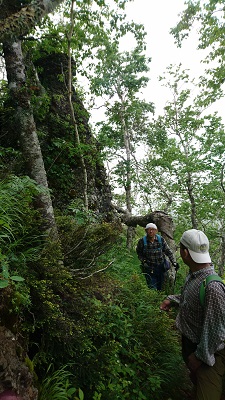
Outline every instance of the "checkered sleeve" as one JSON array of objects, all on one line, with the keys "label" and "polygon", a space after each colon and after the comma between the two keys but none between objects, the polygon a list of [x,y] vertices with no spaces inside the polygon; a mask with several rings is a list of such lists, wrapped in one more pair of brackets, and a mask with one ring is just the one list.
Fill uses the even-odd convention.
[{"label": "checkered sleeve", "polygon": [[215,361],[215,353],[220,350],[224,349],[225,333],[225,286],[220,282],[215,282],[215,281],[208,284],[205,295],[204,316],[202,331],[201,337],[195,353],[197,358],[198,358],[210,366],[214,365]]},{"label": "checkered sleeve", "polygon": [[140,261],[143,261],[145,257],[144,256],[144,245],[142,237],[141,240],[140,238],[137,244],[136,251],[136,252]]}]

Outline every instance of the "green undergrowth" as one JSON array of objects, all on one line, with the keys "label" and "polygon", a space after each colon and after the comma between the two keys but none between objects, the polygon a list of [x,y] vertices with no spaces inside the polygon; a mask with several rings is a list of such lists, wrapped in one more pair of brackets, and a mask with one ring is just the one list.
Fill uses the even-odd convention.
[{"label": "green undergrowth", "polygon": [[[2,278],[7,274],[8,286],[0,290],[1,306],[0,313],[2,323],[15,332],[26,350],[30,366],[36,378],[34,382],[39,387],[40,398],[54,399],[55,387],[59,383],[62,398],[92,400],[134,400],[165,399],[180,400],[181,396],[179,388],[185,385],[185,376],[180,352],[179,337],[174,327],[174,315],[160,312],[159,305],[165,294],[149,290],[141,273],[134,247],[130,252],[126,248],[126,234],[118,224],[94,222],[78,223],[74,217],[69,215],[57,217],[60,243],[41,237],[39,227],[39,218],[33,206],[32,200],[37,191],[35,184],[27,178],[23,179],[13,177],[2,184],[2,190],[0,196],[0,212],[1,230],[0,234]],[[67,368],[62,380],[57,382],[58,371],[66,366]],[[23,277],[23,281],[15,282],[10,277]]]},{"label": "green undergrowth", "polygon": [[[66,263],[60,269],[55,267],[54,257],[46,254],[42,261],[47,267],[47,271],[32,283],[33,303],[33,313],[35,313],[36,325],[30,337],[30,353],[40,382],[51,362],[56,370],[68,364],[72,388],[77,388],[76,396],[91,400],[99,399],[110,400],[169,399],[179,400],[177,389],[185,380],[184,368],[181,358],[178,334],[174,328],[173,316],[160,311],[159,306],[164,294],[149,290],[141,274],[135,250],[128,251],[125,246],[125,234],[110,224],[89,226],[88,229],[75,226],[72,220],[63,218],[60,233],[65,232],[62,242],[63,251],[67,250],[68,257]],[[78,250],[75,244],[82,242],[83,264],[81,254],[77,258]],[[88,265],[88,258],[94,260],[93,265]],[[67,249],[74,249],[75,258]],[[89,250],[85,252],[85,239]],[[53,248],[48,251],[55,253]]]},{"label": "green undergrowth", "polygon": [[98,396],[103,399],[129,399],[133,400],[154,398],[154,400],[166,398],[180,399],[181,394],[177,393],[177,389],[186,379],[180,353],[179,337],[174,328],[174,320],[159,310],[159,305],[164,295],[148,289],[140,272],[139,262],[136,256],[135,249],[128,251],[125,246],[125,237],[122,232],[112,246],[105,246],[106,251],[100,257],[100,266],[109,264],[104,272],[101,272],[82,282],[82,298],[84,303],[81,309],[85,310],[85,317],[76,323],[83,334],[76,336],[77,341],[73,345],[74,362],[73,371],[75,378],[74,385],[82,390],[84,394],[84,398],[91,399]]}]

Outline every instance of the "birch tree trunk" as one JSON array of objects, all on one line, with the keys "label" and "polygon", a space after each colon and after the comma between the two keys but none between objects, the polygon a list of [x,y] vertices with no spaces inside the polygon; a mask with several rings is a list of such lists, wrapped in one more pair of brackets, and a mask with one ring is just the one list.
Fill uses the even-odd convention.
[{"label": "birch tree trunk", "polygon": [[187,187],[188,195],[190,200],[191,208],[191,214],[192,228],[194,229],[198,229],[198,226],[196,212],[196,208],[195,199],[193,193],[193,187],[191,175],[192,174],[188,173],[188,177],[186,183],[187,181]]},{"label": "birch tree trunk", "polygon": [[13,105],[19,133],[21,149],[26,163],[29,176],[37,182],[44,190],[37,200],[37,205],[42,213],[44,221],[44,229],[51,230],[56,238],[57,232],[52,204],[52,203],[48,187],[48,183],[40,146],[38,138],[30,100],[30,96],[26,82],[25,66],[23,61],[23,57],[20,40],[12,42],[4,42],[3,47],[9,90]]},{"label": "birch tree trunk", "polygon": [[[131,190],[132,189],[131,184],[131,144],[129,132],[125,119],[125,115],[126,111],[124,103],[123,95],[121,93],[119,88],[117,88],[117,93],[121,103],[121,112],[120,117],[123,134],[124,145],[126,153],[126,171],[124,189],[125,187],[126,203],[126,210],[130,216],[131,214],[132,216],[132,208],[131,199],[132,195]],[[126,245],[128,249],[132,248],[133,239],[135,236],[135,228],[133,227],[128,226],[127,229],[127,240]]]},{"label": "birch tree trunk", "polygon": [[131,198],[131,145],[129,133],[127,125],[125,119],[126,110],[125,108],[123,96],[121,93],[119,88],[116,88],[117,94],[120,100],[121,104],[120,118],[123,134],[123,138],[126,155],[126,171],[124,188],[125,188],[126,202],[126,206],[127,212],[131,214],[132,213]]}]

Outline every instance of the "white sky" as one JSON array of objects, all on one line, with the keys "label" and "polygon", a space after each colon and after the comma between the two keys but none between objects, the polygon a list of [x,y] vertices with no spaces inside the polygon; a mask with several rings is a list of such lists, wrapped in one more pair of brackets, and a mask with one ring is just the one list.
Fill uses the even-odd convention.
[{"label": "white sky", "polygon": [[[161,75],[165,72],[167,67],[171,64],[177,65],[181,63],[183,67],[189,69],[192,77],[196,77],[204,71],[204,65],[200,62],[204,57],[204,52],[197,49],[198,42],[197,39],[197,33],[193,29],[189,38],[183,42],[181,50],[175,45],[173,36],[169,32],[172,27],[174,27],[179,20],[179,13],[185,9],[184,0],[134,0],[127,4],[126,9],[127,18],[137,23],[143,24],[147,33],[146,41],[147,43],[147,56],[151,57],[149,76],[150,80],[147,87],[142,94],[145,100],[154,103],[156,108],[156,114],[161,113],[165,104],[169,99],[169,94],[168,89],[163,88],[158,79],[159,75]],[[222,98],[216,105],[212,107],[212,111],[217,110],[223,116],[224,102]],[[101,111],[98,112],[92,117],[92,122],[96,122],[99,118]],[[127,50],[131,44],[129,39],[124,44],[124,50]]]},{"label": "white sky", "polygon": [[149,76],[150,80],[148,87],[145,93],[146,100],[152,101],[156,106],[156,111],[160,112],[165,104],[168,94],[165,88],[162,88],[161,84],[158,80],[159,75],[161,75],[165,72],[167,67],[171,64],[177,65],[181,63],[183,67],[189,69],[192,77],[198,76],[203,70],[203,65],[199,62],[203,56],[202,51],[197,51],[197,35],[193,30],[191,37],[184,41],[181,49],[175,45],[173,36],[169,32],[172,27],[174,27],[179,20],[178,14],[185,9],[184,0],[134,0],[128,5],[126,11],[128,18],[144,25],[147,32],[147,54],[151,57],[150,70]]},{"label": "white sky", "polygon": [[[147,43],[147,48],[146,52],[148,57],[151,57],[149,76],[150,80],[147,87],[143,93],[144,100],[155,103],[156,110],[156,114],[162,113],[163,108],[170,99],[168,89],[164,88],[157,78],[164,73],[170,64],[177,65],[181,63],[184,69],[189,69],[191,77],[197,77],[203,73],[205,67],[201,62],[204,57],[204,51],[197,50],[198,42],[197,32],[193,29],[188,39],[186,39],[180,49],[175,45],[173,36],[168,32],[176,25],[179,20],[179,13],[185,9],[184,0],[134,0],[126,5],[126,13],[129,20],[133,20],[134,22],[143,24],[147,33],[146,41]],[[218,111],[221,116],[223,115],[224,105],[225,102],[223,98],[215,105],[210,108],[210,112]],[[104,119],[101,114],[101,108],[91,119],[93,123],[100,119]],[[124,50],[129,50],[131,43],[129,39],[123,44]],[[139,151],[139,156],[143,157],[143,150],[141,147]]]}]

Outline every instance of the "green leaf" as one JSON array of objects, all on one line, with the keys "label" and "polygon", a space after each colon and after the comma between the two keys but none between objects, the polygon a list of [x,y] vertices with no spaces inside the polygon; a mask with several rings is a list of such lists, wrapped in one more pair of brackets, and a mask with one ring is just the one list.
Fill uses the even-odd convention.
[{"label": "green leaf", "polygon": [[71,397],[76,391],[76,389],[72,387],[73,388],[68,389],[67,392],[68,396]]},{"label": "green leaf", "polygon": [[7,279],[9,278],[9,274],[7,265],[3,265],[2,268],[2,273],[4,278]]},{"label": "green leaf", "polygon": [[10,276],[10,278],[11,280],[20,282],[24,281],[24,278],[20,276]]},{"label": "green leaf", "polygon": [[84,400],[84,395],[83,391],[79,388],[79,398],[80,400]]},{"label": "green leaf", "polygon": [[7,280],[0,280],[0,288],[4,288],[8,286],[9,285],[9,281]]}]

